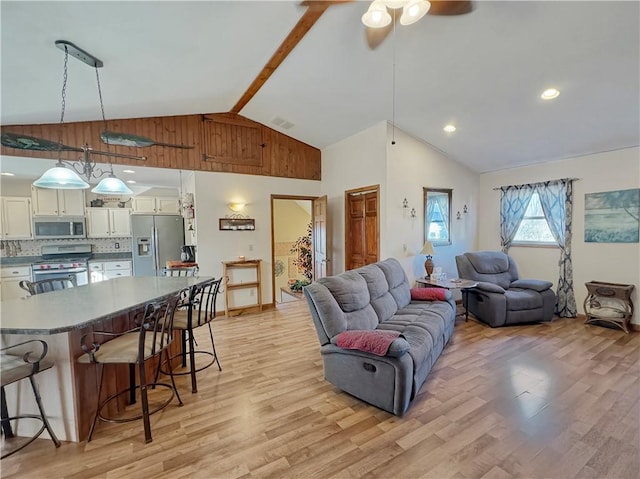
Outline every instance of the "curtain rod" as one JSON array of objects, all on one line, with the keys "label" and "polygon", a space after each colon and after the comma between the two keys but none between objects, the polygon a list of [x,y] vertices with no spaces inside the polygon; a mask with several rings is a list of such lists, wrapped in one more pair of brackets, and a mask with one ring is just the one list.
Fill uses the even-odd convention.
[{"label": "curtain rod", "polygon": [[[566,180],[574,181],[578,181],[581,179],[579,178],[564,178],[560,179],[550,180],[540,182],[532,183],[530,183],[530,185],[536,185],[549,182],[559,181]],[[521,184],[522,185],[507,185],[493,188],[494,191],[500,190],[503,188],[511,186],[521,187],[529,184]]]}]

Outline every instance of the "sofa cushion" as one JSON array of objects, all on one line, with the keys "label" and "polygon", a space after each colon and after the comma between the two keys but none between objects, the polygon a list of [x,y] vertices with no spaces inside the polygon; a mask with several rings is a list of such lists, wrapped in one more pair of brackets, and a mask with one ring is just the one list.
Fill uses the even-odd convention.
[{"label": "sofa cushion", "polygon": [[409,304],[411,300],[410,293],[410,286],[406,275],[400,263],[395,258],[390,258],[375,264],[382,270],[387,280],[389,287],[389,291],[395,300],[397,304],[398,309],[402,309]]},{"label": "sofa cushion", "polygon": [[379,321],[383,321],[393,316],[396,312],[398,308],[396,301],[389,291],[389,285],[383,271],[374,264],[359,268],[354,271],[361,275],[366,281],[369,292],[371,304],[377,315]]},{"label": "sofa cushion", "polygon": [[526,289],[513,288],[506,291],[505,294],[508,311],[516,311],[536,309],[542,308],[543,300],[541,295],[537,291]]}]

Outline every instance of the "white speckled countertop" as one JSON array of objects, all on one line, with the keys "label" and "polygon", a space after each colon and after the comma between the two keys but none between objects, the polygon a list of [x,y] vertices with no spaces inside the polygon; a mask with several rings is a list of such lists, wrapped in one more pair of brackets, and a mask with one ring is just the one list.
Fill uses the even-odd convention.
[{"label": "white speckled countertop", "polygon": [[53,334],[66,332],[84,327],[93,323],[114,317],[152,301],[178,292],[183,288],[211,279],[204,277],[122,277],[116,279],[38,295],[26,298],[14,299],[0,302],[1,321],[0,326],[0,334]]}]

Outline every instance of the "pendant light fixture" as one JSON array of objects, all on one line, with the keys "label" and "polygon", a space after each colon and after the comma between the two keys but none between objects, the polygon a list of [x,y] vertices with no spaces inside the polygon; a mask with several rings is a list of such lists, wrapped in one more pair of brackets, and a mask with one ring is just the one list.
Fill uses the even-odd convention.
[{"label": "pendant light fixture", "polygon": [[96,162],[92,160],[91,155],[94,154],[111,157],[119,157],[146,161],[146,157],[126,155],[109,151],[109,144],[107,140],[107,151],[94,151],[87,144],[80,148],[68,147],[63,144],[63,128],[66,103],[67,73],[68,54],[95,68],[98,93],[102,119],[106,131],[106,122],[98,68],[102,68],[103,62],[70,42],[63,40],[56,40],[55,45],[65,52],[60,122],[59,127],[58,155],[63,151],[80,151],[84,154],[79,161],[72,162],[59,159],[55,167],[48,170],[37,180],[32,185],[42,188],[67,189],[85,189],[90,187],[88,181],[106,176],[91,191],[97,194],[114,195],[132,195],[133,191],[129,188],[119,179],[115,176],[111,163],[107,171],[97,166]]}]

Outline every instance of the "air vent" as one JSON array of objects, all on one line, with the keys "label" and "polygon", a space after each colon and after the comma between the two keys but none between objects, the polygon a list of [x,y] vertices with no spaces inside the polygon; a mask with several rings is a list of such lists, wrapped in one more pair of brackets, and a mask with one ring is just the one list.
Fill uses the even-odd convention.
[{"label": "air vent", "polygon": [[280,117],[274,117],[276,118],[272,119],[271,123],[282,128],[283,129],[287,130],[293,127],[295,125],[294,124]]}]

